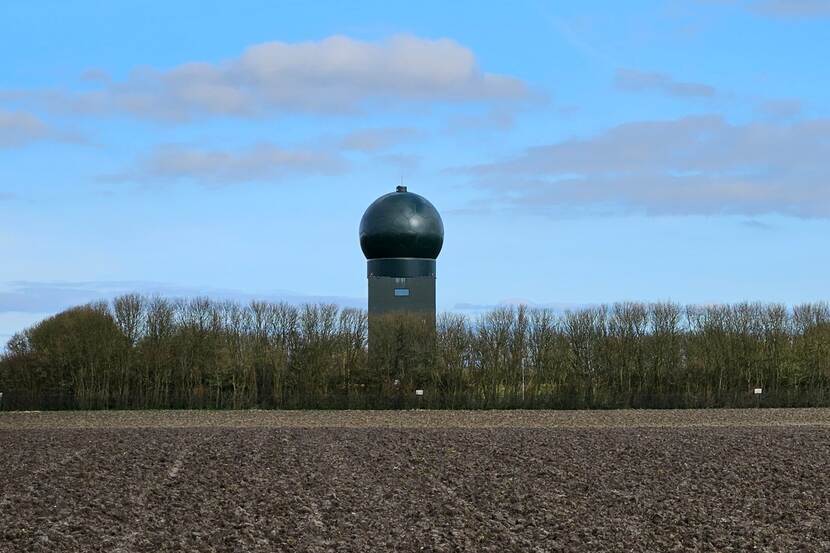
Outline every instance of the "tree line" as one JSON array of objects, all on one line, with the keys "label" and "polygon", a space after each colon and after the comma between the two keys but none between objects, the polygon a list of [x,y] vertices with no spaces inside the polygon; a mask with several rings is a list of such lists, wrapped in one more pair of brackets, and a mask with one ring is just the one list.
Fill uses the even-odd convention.
[{"label": "tree line", "polygon": [[0,389],[3,409],[241,408],[653,408],[768,405],[773,406],[830,406],[830,306],[824,302],[789,307],[777,304],[743,303],[729,305],[683,306],[673,303],[617,303],[561,312],[522,306],[497,308],[475,317],[451,313],[439,314],[436,325],[413,316],[395,315],[373,320],[372,348],[367,347],[368,324],[366,311],[324,304],[299,306],[255,301],[247,305],[203,298],[174,300],[130,294],[112,300],[71,308],[13,336],[0,360]]}]

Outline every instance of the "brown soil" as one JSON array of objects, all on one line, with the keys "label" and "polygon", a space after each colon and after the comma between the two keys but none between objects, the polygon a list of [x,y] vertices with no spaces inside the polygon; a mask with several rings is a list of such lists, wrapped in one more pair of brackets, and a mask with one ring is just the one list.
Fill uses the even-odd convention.
[{"label": "brown soil", "polygon": [[350,412],[243,412],[0,413],[0,552],[105,551],[745,551],[830,551],[830,410],[757,410],[753,411],[483,412]]}]

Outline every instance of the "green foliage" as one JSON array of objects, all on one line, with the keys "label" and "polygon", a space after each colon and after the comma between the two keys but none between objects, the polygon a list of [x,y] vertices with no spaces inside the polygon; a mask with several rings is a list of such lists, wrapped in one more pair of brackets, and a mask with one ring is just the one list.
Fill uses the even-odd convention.
[{"label": "green foliage", "polygon": [[[245,306],[205,299],[173,300],[127,295],[113,301],[72,308],[12,337],[0,362],[0,385],[5,409],[104,408],[474,408],[551,407],[555,408],[688,407],[763,405],[830,405],[830,307],[824,303],[788,307],[750,303],[685,307],[670,303],[623,303],[559,313],[544,309],[498,308],[475,319],[456,314],[442,314],[437,319],[401,314],[373,318],[369,326],[365,311],[326,305],[295,306],[258,302]],[[756,386],[765,389],[761,400],[751,393]]]}]

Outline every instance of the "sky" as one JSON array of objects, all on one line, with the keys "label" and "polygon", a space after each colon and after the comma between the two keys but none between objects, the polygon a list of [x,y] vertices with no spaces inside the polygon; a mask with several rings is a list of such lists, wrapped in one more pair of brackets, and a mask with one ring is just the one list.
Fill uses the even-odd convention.
[{"label": "sky", "polygon": [[445,244],[438,262],[438,309],[472,312],[506,303],[569,306],[632,300],[707,303],[750,301],[797,303],[828,299],[830,216],[830,42],[830,0],[744,0],[443,2],[105,1],[39,2],[4,0],[0,13],[0,340],[68,306],[125,293],[340,303],[365,307],[366,273],[357,233],[361,214],[372,201],[401,183],[432,201],[444,218]]}]

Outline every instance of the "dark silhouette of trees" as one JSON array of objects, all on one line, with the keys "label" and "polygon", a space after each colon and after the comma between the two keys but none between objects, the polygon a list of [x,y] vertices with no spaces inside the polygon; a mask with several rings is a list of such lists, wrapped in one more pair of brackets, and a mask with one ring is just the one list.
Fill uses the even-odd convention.
[{"label": "dark silhouette of trees", "polygon": [[[172,300],[132,295],[69,309],[12,337],[0,361],[0,385],[4,409],[201,408],[495,408],[542,407],[565,408],[673,407],[830,405],[830,305],[822,303],[794,306],[752,303],[685,307],[671,303],[622,303],[561,312],[522,306],[498,308],[473,318],[457,314],[440,314],[436,324],[417,316],[390,315],[373,322],[372,355],[367,350],[367,312],[328,305],[293,306],[282,303],[253,302],[247,306],[204,299]],[[765,390],[760,399],[753,394],[754,387]]]}]

